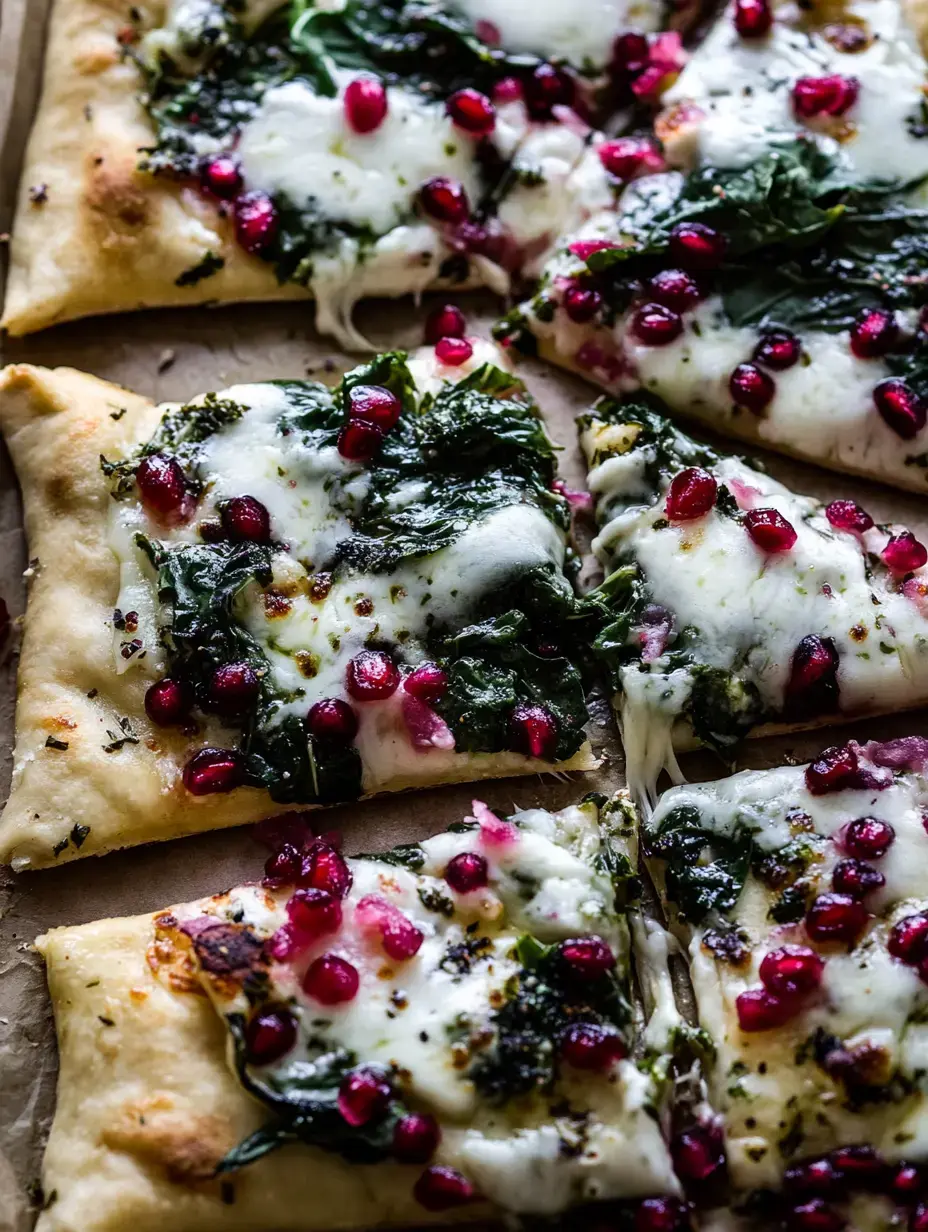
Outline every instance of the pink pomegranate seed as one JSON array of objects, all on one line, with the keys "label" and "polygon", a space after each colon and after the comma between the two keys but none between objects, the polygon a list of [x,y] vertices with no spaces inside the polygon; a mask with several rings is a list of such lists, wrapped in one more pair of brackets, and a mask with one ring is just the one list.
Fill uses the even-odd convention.
[{"label": "pink pomegranate seed", "polygon": [[359,421],[374,425],[382,434],[390,431],[396,424],[400,416],[402,408],[399,398],[384,386],[358,385],[351,388],[348,397],[348,411],[349,421]]},{"label": "pink pomegranate seed", "polygon": [[301,888],[294,891],[287,905],[287,912],[291,925],[308,939],[316,940],[321,937],[335,932],[341,927],[342,913],[341,901],[326,890],[311,888],[305,889]]},{"label": "pink pomegranate seed", "polygon": [[902,919],[893,926],[888,939],[887,947],[890,954],[907,964],[914,965],[922,961],[928,954],[928,914],[916,913]]},{"label": "pink pomegranate seed", "polygon": [[652,300],[680,313],[694,307],[702,297],[699,287],[693,278],[684,271],[676,269],[668,269],[659,272],[651,278],[647,285],[647,292]]},{"label": "pink pomegranate seed", "polygon": [[598,315],[602,308],[603,302],[601,295],[594,289],[575,284],[567,289],[563,297],[563,304],[564,310],[569,318],[576,323],[580,324],[588,322]]},{"label": "pink pomegranate seed", "polygon": [[340,430],[337,440],[337,448],[340,455],[349,461],[365,463],[378,453],[383,443],[383,433],[376,425],[360,420],[352,420]]},{"label": "pink pomegranate seed", "polygon": [[435,356],[443,365],[456,367],[466,363],[473,355],[473,345],[465,338],[442,338],[435,345]]},{"label": "pink pomegranate seed", "polygon": [[257,1014],[249,1020],[245,1030],[245,1045],[248,1061],[254,1065],[263,1066],[278,1060],[294,1047],[297,1037],[297,1019],[286,1007],[265,1010]]},{"label": "pink pomegranate seed", "polygon": [[604,239],[591,239],[589,240],[578,240],[568,245],[568,251],[579,259],[586,262],[594,254],[601,251],[608,251],[614,249],[617,245],[612,241]]},{"label": "pink pomegranate seed", "polygon": [[915,1198],[923,1192],[926,1186],[926,1181],[921,1169],[916,1165],[903,1162],[897,1165],[888,1185],[888,1194],[897,1202],[904,1205],[911,1203]]},{"label": "pink pomegranate seed", "polygon": [[201,172],[201,184],[218,199],[231,200],[239,194],[244,183],[237,160],[228,155],[219,155],[207,161],[203,166]]},{"label": "pink pomegranate seed", "polygon": [[908,1232],[928,1232],[928,1203],[920,1203],[915,1209],[910,1216],[908,1224]]},{"label": "pink pomegranate seed", "polygon": [[839,689],[837,678],[839,657],[832,638],[822,638],[815,635],[808,635],[800,641],[793,655],[790,677],[786,686],[785,697],[787,711],[793,714],[801,712],[807,716],[835,709],[838,703]]},{"label": "pink pomegranate seed", "polygon": [[805,925],[808,935],[817,942],[838,941],[852,943],[857,940],[866,927],[869,916],[867,910],[859,900],[847,894],[825,893],[815,898],[806,915]]},{"label": "pink pomegranate seed", "polygon": [[605,170],[611,175],[622,181],[629,181],[644,170],[648,170],[658,156],[657,151],[652,142],[644,138],[626,137],[603,142],[597,149],[598,156]]},{"label": "pink pomegranate seed", "polygon": [[859,776],[859,762],[855,750],[849,746],[833,746],[824,750],[817,759],[806,768],[805,775],[806,786],[811,794],[817,796],[848,789],[857,785]]},{"label": "pink pomegranate seed", "polygon": [[635,1213],[634,1232],[681,1232],[690,1226],[683,1204],[676,1199],[660,1197],[646,1198],[640,1203]]},{"label": "pink pomegranate seed", "polygon": [[885,877],[877,870],[865,862],[855,859],[846,859],[840,861],[835,867],[832,874],[832,888],[837,892],[861,898],[885,886]]},{"label": "pink pomegranate seed", "polygon": [[444,879],[455,892],[465,894],[488,885],[488,862],[482,855],[472,852],[463,852],[451,858],[444,871]]},{"label": "pink pomegranate seed", "polygon": [[420,190],[420,201],[425,212],[439,221],[446,223],[462,223],[470,213],[469,201],[463,185],[458,181],[442,176],[436,176],[424,183]]},{"label": "pink pomegranate seed", "polygon": [[429,1114],[412,1113],[401,1118],[397,1123],[393,1133],[392,1151],[395,1158],[401,1163],[414,1164],[425,1164],[434,1154],[440,1142],[441,1137],[440,1128],[434,1117]]},{"label": "pink pomegranate seed", "polygon": [[278,213],[271,198],[262,192],[256,191],[241,195],[235,200],[234,213],[236,237],[240,245],[250,254],[259,255],[270,247],[276,236],[279,224]]},{"label": "pink pomegranate seed", "polygon": [[466,332],[466,320],[462,311],[454,305],[447,304],[432,312],[426,320],[424,335],[426,343],[433,345],[443,338],[462,338]]},{"label": "pink pomegranate seed", "polygon": [[429,662],[425,662],[413,670],[403,681],[404,690],[413,697],[428,704],[433,704],[439,702],[446,692],[448,685],[448,674],[436,664]]},{"label": "pink pomegranate seed", "polygon": [[376,130],[382,123],[386,117],[388,109],[388,98],[386,89],[380,81],[372,78],[357,78],[347,85],[344,95],[345,116],[350,127],[358,134],[367,134]]},{"label": "pink pomegranate seed", "polygon": [[775,371],[787,370],[797,363],[801,354],[801,345],[799,339],[793,334],[784,330],[768,332],[761,337],[752,354],[753,361]]},{"label": "pink pomegranate seed", "polygon": [[253,497],[248,495],[233,498],[224,504],[221,513],[222,524],[229,538],[239,541],[263,543],[269,542],[271,533],[269,512],[263,504]]},{"label": "pink pomegranate seed", "polygon": [[489,46],[493,47],[497,47],[501,44],[502,38],[500,31],[494,22],[487,19],[479,19],[475,22],[474,31],[478,39]]},{"label": "pink pomegranate seed", "polygon": [[769,993],[785,1000],[805,996],[820,986],[824,965],[821,958],[809,947],[798,945],[786,945],[769,952],[761,962],[759,972],[761,981]]},{"label": "pink pomegranate seed", "polygon": [[914,571],[924,566],[928,558],[928,550],[908,530],[891,537],[881,553],[881,558],[892,572],[902,574]]},{"label": "pink pomegranate seed", "polygon": [[859,358],[866,359],[883,356],[892,348],[899,336],[899,328],[893,313],[881,310],[867,310],[855,322],[850,331],[850,344],[852,352]]},{"label": "pink pomegranate seed", "polygon": [[741,1031],[747,1033],[759,1032],[782,1026],[796,1015],[796,1003],[781,1000],[764,988],[754,988],[739,994],[736,999],[736,1010]]},{"label": "pink pomegranate seed", "polygon": [[154,517],[164,520],[180,517],[187,502],[187,487],[184,473],[177,461],[162,454],[154,454],[143,459],[136,470],[136,482],[141,502],[147,512]]},{"label": "pink pomegranate seed", "polygon": [[883,856],[895,840],[895,829],[887,822],[871,817],[864,817],[853,821],[845,828],[843,838],[844,847],[850,856],[859,859],[874,859]]},{"label": "pink pomegranate seed", "polygon": [[526,85],[526,100],[531,114],[537,119],[544,119],[550,116],[553,107],[559,105],[569,106],[574,102],[575,90],[574,84],[569,74],[545,62],[537,67]]},{"label": "pink pomegranate seed", "polygon": [[776,394],[776,386],[772,377],[754,364],[742,362],[733,371],[729,379],[729,392],[735,404],[746,408],[755,414],[759,414],[766,409]]},{"label": "pink pomegranate seed", "polygon": [[353,876],[347,863],[340,853],[327,843],[317,839],[304,859],[299,879],[301,887],[323,889],[337,898],[344,898],[350,890],[353,880]]},{"label": "pink pomegranate seed", "polygon": [[706,1181],[723,1167],[725,1158],[722,1136],[719,1130],[714,1126],[699,1125],[686,1130],[676,1136],[671,1145],[671,1153],[677,1174],[685,1184],[689,1182],[699,1184]]},{"label": "pink pomegranate seed", "polygon": [[382,651],[372,650],[363,650],[348,663],[346,671],[346,687],[349,694],[358,701],[382,700],[391,696],[398,688],[400,681],[399,670],[388,654]]},{"label": "pink pomegranate seed", "polygon": [[633,315],[631,323],[631,330],[643,344],[650,346],[663,346],[672,342],[683,332],[683,321],[678,313],[660,303],[645,303],[638,308]]},{"label": "pink pomegranate seed", "polygon": [[613,68],[619,70],[622,74],[633,75],[641,71],[647,64],[650,54],[650,47],[646,36],[637,32],[629,31],[617,37],[613,43],[612,56],[612,62]]},{"label": "pink pomegranate seed", "polygon": [[843,1179],[829,1159],[818,1159],[804,1162],[790,1167],[784,1172],[783,1185],[787,1191],[796,1193],[827,1194],[835,1190]]},{"label": "pink pomegranate seed", "polygon": [[209,684],[208,695],[210,708],[220,715],[232,717],[240,715],[251,708],[257,700],[260,689],[260,679],[254,669],[246,662],[224,664],[217,668],[213,674]]},{"label": "pink pomegranate seed", "polygon": [[192,697],[188,688],[176,679],[169,677],[165,677],[150,686],[146,692],[144,702],[146,712],[150,720],[158,726],[168,726],[182,723],[187,719],[192,701]]},{"label": "pink pomegranate seed", "polygon": [[423,1172],[417,1180],[413,1189],[413,1197],[425,1209],[432,1212],[440,1212],[468,1203],[474,1199],[475,1193],[473,1186],[459,1171],[444,1165],[432,1165]]},{"label": "pink pomegranate seed", "polygon": [[834,75],[820,77],[801,77],[794,84],[792,94],[794,109],[797,116],[802,119],[810,119],[825,115],[838,117],[842,115],[852,107],[859,93],[859,83],[856,78]]},{"label": "pink pomegranate seed", "polygon": [[572,975],[585,981],[598,980],[615,968],[616,959],[609,946],[598,935],[563,941],[560,946],[561,959]]},{"label": "pink pomegranate seed", "polygon": [[788,1218],[787,1226],[800,1232],[839,1232],[846,1227],[846,1220],[838,1211],[828,1205],[823,1199],[816,1197],[793,1208]]},{"label": "pink pomegranate seed", "polygon": [[526,756],[538,759],[553,760],[555,756],[558,736],[558,724],[554,715],[543,706],[523,703],[516,706],[512,712],[509,723],[510,746],[516,751]]},{"label": "pink pomegranate seed", "polygon": [[358,732],[358,717],[348,703],[339,698],[328,698],[315,703],[307,714],[306,726],[311,735],[320,740],[344,744],[350,743]]},{"label": "pink pomegranate seed", "polygon": [[357,994],[359,986],[359,975],[357,969],[348,961],[334,954],[327,953],[314,960],[307,969],[302,982],[303,991],[310,997],[324,1005],[331,1006],[352,1000]]},{"label": "pink pomegranate seed", "polygon": [[614,1026],[592,1023],[576,1022],[567,1028],[560,1037],[559,1046],[562,1058],[576,1069],[603,1072],[627,1056],[627,1048],[621,1035]]},{"label": "pink pomegranate seed", "polygon": [[873,391],[873,400],[877,411],[890,428],[902,439],[911,440],[924,428],[928,414],[925,404],[916,392],[903,380],[896,378],[887,378],[877,384]]},{"label": "pink pomegranate seed", "polygon": [[228,792],[240,786],[243,778],[243,767],[240,755],[236,751],[208,747],[199,750],[187,762],[183,771],[183,783],[188,792],[196,796],[218,793]]},{"label": "pink pomegranate seed", "polygon": [[751,539],[764,551],[770,553],[778,553],[789,551],[797,542],[797,534],[792,524],[776,510],[771,508],[749,510],[744,517],[744,525]]},{"label": "pink pomegranate seed", "polygon": [[686,269],[712,269],[720,264],[725,255],[726,245],[725,236],[706,225],[696,222],[682,222],[673,227],[669,236],[669,252],[674,261]]},{"label": "pink pomegranate seed", "polygon": [[496,113],[492,102],[487,96],[472,88],[465,88],[455,92],[447,99],[446,110],[453,123],[465,132],[473,136],[484,137],[490,134],[495,126]]},{"label": "pink pomegranate seed", "polygon": [[522,99],[524,91],[521,83],[516,77],[508,76],[501,79],[493,86],[493,99],[499,105],[504,105]]},{"label": "pink pomegranate seed", "polygon": [[832,502],[826,507],[825,513],[830,525],[836,529],[860,534],[872,528],[874,524],[873,518],[855,501],[848,499],[840,499]]},{"label": "pink pomegranate seed", "polygon": [[698,467],[690,467],[676,474],[669,487],[665,507],[667,517],[673,521],[684,521],[693,520],[704,516],[714,507],[718,489],[717,480],[707,471]]},{"label": "pink pomegranate seed", "polygon": [[355,920],[363,932],[378,939],[387,956],[397,961],[406,961],[415,956],[422,944],[424,935],[401,910],[379,895],[371,894],[361,898],[355,907]]},{"label": "pink pomegranate seed", "polygon": [[302,871],[303,858],[301,853],[292,843],[284,843],[280,849],[269,856],[264,865],[265,881],[272,883],[274,887],[296,884]]},{"label": "pink pomegranate seed", "polygon": [[358,1068],[348,1075],[341,1084],[337,1099],[337,1105],[342,1118],[355,1129],[381,1119],[386,1112],[393,1094],[391,1086],[379,1071],[369,1068]]},{"label": "pink pomegranate seed", "polygon": [[831,1161],[852,1188],[872,1188],[879,1183],[880,1187],[888,1179],[886,1163],[878,1152],[869,1144],[855,1144],[837,1148],[831,1155]]},{"label": "pink pomegranate seed", "polygon": [[767,0],[736,0],[734,16],[734,24],[737,32],[742,38],[751,39],[764,37],[769,33],[773,22],[773,15]]}]

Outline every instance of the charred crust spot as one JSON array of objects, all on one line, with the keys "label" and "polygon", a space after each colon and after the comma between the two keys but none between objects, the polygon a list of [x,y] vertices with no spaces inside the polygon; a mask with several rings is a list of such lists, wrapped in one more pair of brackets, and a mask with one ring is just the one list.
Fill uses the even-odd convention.
[{"label": "charred crust spot", "polygon": [[151,222],[152,206],[151,196],[137,180],[134,164],[128,160],[117,166],[116,160],[104,161],[91,157],[86,186],[87,203],[98,227],[103,233],[102,243],[105,247],[118,246],[130,239],[137,239],[139,232]]},{"label": "charred crust spot", "polygon": [[323,602],[328,595],[332,587],[333,582],[331,573],[319,573],[310,578],[309,597],[316,602]]},{"label": "charred crust spot", "polygon": [[105,1128],[102,1135],[103,1142],[110,1149],[125,1152],[164,1172],[169,1180],[175,1184],[193,1187],[214,1181],[216,1167],[231,1145],[228,1124],[220,1117],[198,1115],[175,1107],[173,1096],[160,1094],[126,1107],[114,1124]]},{"label": "charred crust spot", "polygon": [[192,938],[193,949],[202,968],[213,975],[243,975],[265,961],[263,942],[246,927],[223,923],[216,923],[205,928]]},{"label": "charred crust spot", "polygon": [[865,625],[858,623],[849,629],[849,635],[852,640],[859,643],[864,641],[868,635],[868,631]]},{"label": "charred crust spot", "polygon": [[52,474],[45,484],[45,496],[54,514],[63,515],[73,505],[74,497],[74,489],[72,479],[69,474]]}]

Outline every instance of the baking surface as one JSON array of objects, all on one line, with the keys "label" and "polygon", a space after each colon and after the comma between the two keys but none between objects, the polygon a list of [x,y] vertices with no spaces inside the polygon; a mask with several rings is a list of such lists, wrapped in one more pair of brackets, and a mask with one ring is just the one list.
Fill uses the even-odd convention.
[{"label": "baking surface", "polygon": [[[19,876],[0,870],[0,1232],[26,1232],[34,1220],[30,1191],[38,1176],[42,1145],[53,1105],[55,1073],[54,1034],[41,964],[30,946],[35,936],[49,927],[142,911],[215,892],[258,875],[265,854],[246,829],[224,831],[80,861],[63,868]],[[304,376],[355,363],[313,332],[311,306],[292,305],[168,311],[86,320],[17,341],[0,339],[0,361],[79,367],[159,400],[179,399],[244,380]],[[621,762],[606,706],[597,702],[592,742],[605,757],[601,770],[569,780],[546,776],[448,788],[339,807],[316,816],[319,829],[341,828],[348,850],[381,849],[434,832],[465,815],[474,792],[494,807],[561,807],[589,790],[612,790],[622,782]],[[0,231],[8,230],[23,146],[37,93],[46,0],[0,0],[0,139]],[[852,494],[879,520],[897,520],[928,535],[927,500],[767,456],[771,473],[793,487],[828,499]],[[542,406],[552,436],[562,445],[560,472],[571,486],[583,486],[572,418],[596,396],[584,383],[527,361],[519,369]],[[26,554],[21,532],[18,496],[9,459],[4,449],[0,454],[0,593],[15,618],[24,608]],[[429,305],[407,301],[367,306],[357,316],[363,332],[377,345],[396,347],[417,346]],[[767,767],[790,758],[803,760],[831,741],[831,733],[820,732],[752,743],[739,759],[738,767]],[[0,657],[0,799],[5,798],[9,780],[17,632]],[[928,733],[928,711],[841,728],[841,739]],[[486,331],[498,308],[490,297],[461,297],[474,333]],[[694,755],[681,763],[691,777],[716,777],[725,772],[718,760]]]}]

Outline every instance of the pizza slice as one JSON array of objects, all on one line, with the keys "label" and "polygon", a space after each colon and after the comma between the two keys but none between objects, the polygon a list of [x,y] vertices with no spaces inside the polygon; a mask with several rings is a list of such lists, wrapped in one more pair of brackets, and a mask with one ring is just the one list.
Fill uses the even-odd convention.
[{"label": "pizza slice", "polygon": [[586,708],[573,631],[579,603],[566,576],[568,509],[555,484],[554,450],[521,381],[495,364],[496,349],[475,339],[470,358],[455,368],[440,362],[431,346],[411,358],[389,352],[346,374],[334,390],[309,381],[258,382],[162,408],[80,372],[7,368],[0,391],[0,416],[22,483],[32,566],[20,671],[13,789],[0,826],[0,851],[17,868],[34,867],[125,845],[253,820],[289,808],[335,802],[383,791],[552,768],[587,769],[595,764],[584,730]]},{"label": "pizza slice", "polygon": [[640,800],[651,800],[662,769],[681,781],[674,752],[701,743],[726,754],[746,735],[913,708],[928,701],[928,550],[909,530],[879,523],[852,498],[827,504],[798,494],[736,457],[722,456],[676,429],[647,395],[628,395],[623,401],[604,397],[579,423],[600,530],[593,546],[609,575],[591,602],[600,602],[605,622],[594,648],[611,676],[626,755],[629,786]]},{"label": "pizza slice", "polygon": [[717,1050],[708,1074],[712,1100],[724,1126],[733,1203],[747,1227],[774,1226],[805,1232],[879,1232],[892,1227],[921,1228],[928,1215],[924,1189],[928,1155],[925,1050],[928,1040],[926,831],[928,745],[922,737],[826,749],[812,765],[745,772],[720,781],[673,788],[662,797],[642,839],[688,951],[700,1022]]},{"label": "pizza slice", "polygon": [[658,1068],[629,1059],[638,1034],[632,1011],[626,904],[635,898],[635,813],[622,796],[587,800],[553,814],[537,808],[503,819],[475,800],[471,818],[432,838],[379,855],[345,859],[325,842],[311,843],[300,861],[292,845],[272,855],[266,880],[157,914],[54,930],[39,940],[55,1007],[61,1058],[59,1098],[42,1174],[44,1192],[55,1195],[40,1217],[39,1232],[138,1232],[348,1228],[520,1215],[553,1217],[583,1203],[629,1202],[666,1218],[638,1228],[684,1228],[680,1194],[657,1115],[669,1092]]},{"label": "pizza slice", "polygon": [[501,325],[499,334],[578,371],[613,392],[642,387],[663,397],[675,411],[727,434],[822,464],[924,492],[928,473],[928,348],[921,315],[927,300],[922,272],[928,250],[928,143],[925,104],[926,66],[917,41],[924,18],[914,7],[861,0],[841,8],[739,0],[721,16],[666,97],[652,136],[625,140],[612,160],[615,177],[627,185],[616,209],[605,209],[567,239],[547,267],[539,292]]}]

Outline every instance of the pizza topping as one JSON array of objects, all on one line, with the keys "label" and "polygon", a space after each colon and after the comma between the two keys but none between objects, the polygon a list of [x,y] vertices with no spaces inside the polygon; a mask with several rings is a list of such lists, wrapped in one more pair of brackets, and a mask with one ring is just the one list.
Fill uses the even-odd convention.
[{"label": "pizza topping", "polygon": [[723,259],[727,246],[725,236],[707,225],[697,222],[681,222],[674,225],[669,233],[667,244],[669,256],[673,261],[690,270],[709,270],[715,268]]},{"label": "pizza topping", "polygon": [[436,664],[426,661],[418,666],[403,679],[403,687],[405,692],[420,701],[432,704],[439,702],[444,696],[447,690],[449,682],[448,674]]},{"label": "pizza topping", "polygon": [[785,371],[792,367],[799,361],[801,354],[801,344],[796,335],[784,330],[773,330],[765,332],[755,347],[752,356],[754,362],[777,371]]},{"label": "pizza topping", "polygon": [[721,1125],[713,1123],[695,1125],[677,1135],[671,1145],[672,1156],[677,1173],[685,1185],[701,1186],[724,1168],[725,1162],[724,1144]]},{"label": "pizza topping", "polygon": [[844,859],[835,866],[832,876],[832,886],[835,891],[855,897],[863,898],[885,886],[885,876],[868,863],[855,859]]},{"label": "pizza topping", "polygon": [[895,839],[895,831],[889,823],[873,817],[863,817],[850,822],[843,832],[842,839],[843,846],[850,856],[863,860],[880,858],[886,854]]},{"label": "pizza topping", "polygon": [[849,499],[837,499],[826,506],[825,513],[830,525],[836,529],[861,534],[873,527],[874,523],[873,519],[856,501]]},{"label": "pizza topping", "polygon": [[813,940],[854,943],[866,927],[869,917],[867,910],[859,900],[849,895],[837,893],[825,893],[815,898],[806,915],[805,924],[807,933]]},{"label": "pizza topping", "polygon": [[714,507],[718,490],[718,483],[711,474],[702,468],[690,467],[676,475],[669,486],[665,507],[668,518],[674,521],[688,521],[703,517]]},{"label": "pizza topping", "polygon": [[635,1213],[634,1226],[635,1232],[681,1232],[690,1227],[686,1206],[678,1200],[670,1198],[647,1198],[640,1203]]},{"label": "pizza topping", "polygon": [[683,323],[679,314],[660,303],[645,303],[635,310],[631,326],[637,338],[647,346],[662,346],[667,345],[680,335],[683,329]]},{"label": "pizza topping", "polygon": [[356,997],[360,983],[358,971],[350,962],[336,954],[327,953],[314,960],[307,969],[302,981],[302,988],[307,996],[325,1006],[333,1006],[351,1001]]},{"label": "pizza topping", "polygon": [[920,569],[928,562],[928,551],[909,530],[890,537],[881,554],[882,559],[893,573],[904,574]]},{"label": "pizza topping", "polygon": [[782,1026],[795,1016],[797,1007],[791,1002],[782,1000],[763,988],[755,988],[738,994],[736,1001],[736,1010],[740,1029],[744,1032],[751,1033],[770,1030]]},{"label": "pizza topping", "polygon": [[437,1121],[431,1114],[411,1113],[400,1119],[395,1127],[392,1144],[392,1150],[395,1157],[400,1163],[419,1164],[426,1163],[435,1154],[441,1139],[441,1132]]},{"label": "pizza topping", "polygon": [[600,313],[603,307],[603,301],[601,296],[595,289],[577,284],[565,290],[563,303],[565,311],[573,322],[580,324],[590,321]]},{"label": "pizza topping", "polygon": [[367,463],[378,454],[383,443],[383,433],[375,424],[359,419],[353,419],[340,430],[337,441],[338,452],[349,462]]},{"label": "pizza topping", "polygon": [[702,297],[700,287],[690,274],[678,269],[668,269],[657,272],[647,283],[647,294],[650,299],[680,313],[694,307]]},{"label": "pizza topping", "polygon": [[187,687],[181,682],[169,677],[165,677],[151,684],[146,691],[144,701],[146,715],[158,726],[168,726],[181,724],[187,721],[193,700]]},{"label": "pizza topping", "polygon": [[191,795],[198,796],[232,791],[243,784],[244,770],[241,756],[233,750],[206,747],[199,750],[187,761],[183,771],[183,784]]},{"label": "pizza topping", "polygon": [[350,695],[358,701],[372,701],[381,700],[391,696],[400,685],[400,673],[394,662],[385,652],[364,650],[348,663],[346,677],[346,686]]},{"label": "pizza topping", "polygon": [[735,404],[746,408],[756,415],[760,415],[772,401],[776,393],[776,386],[774,380],[768,374],[754,364],[742,363],[735,368],[729,379],[729,391]]},{"label": "pizza topping", "polygon": [[663,159],[653,142],[646,138],[626,137],[605,141],[596,148],[599,159],[606,171],[620,181],[627,182],[639,175],[652,173],[663,170],[665,164]]},{"label": "pizza topping", "polygon": [[820,1198],[813,1198],[792,1208],[790,1218],[792,1225],[802,1232],[841,1232],[848,1225],[842,1214],[828,1205]]},{"label": "pizza topping", "polygon": [[234,200],[242,190],[243,180],[240,167],[236,159],[229,155],[222,155],[205,161],[201,173],[201,180],[204,187],[214,196],[222,200]]},{"label": "pizza topping", "polygon": [[432,312],[426,320],[424,342],[433,345],[443,338],[449,337],[456,338],[463,338],[467,330],[466,318],[460,308],[451,304],[447,304]]},{"label": "pizza topping", "polygon": [[576,1069],[603,1072],[609,1071],[617,1061],[624,1059],[627,1054],[627,1046],[619,1031],[609,1024],[581,1023],[572,1023],[562,1034],[558,1042],[560,1052],[565,1061]]},{"label": "pizza topping", "polygon": [[384,954],[397,961],[405,961],[413,958],[422,945],[424,934],[397,908],[379,895],[367,895],[360,900],[355,909],[355,916],[362,933],[379,938]]},{"label": "pizza topping", "polygon": [[475,1199],[476,1195],[473,1185],[458,1171],[445,1165],[432,1165],[424,1171],[415,1184],[413,1191],[416,1201],[429,1212],[439,1212],[451,1209],[468,1203]]},{"label": "pizza topping", "polygon": [[889,953],[909,965],[918,965],[928,954],[928,914],[920,913],[906,916],[894,925],[888,937],[887,946]]},{"label": "pizza topping", "polygon": [[291,936],[299,937],[303,948],[321,937],[338,931],[342,922],[342,909],[340,900],[327,890],[312,888],[297,888],[293,893],[287,905],[287,912]]},{"label": "pizza topping", "polygon": [[805,997],[820,986],[824,964],[817,953],[805,946],[790,944],[768,952],[761,962],[759,972],[762,983],[770,993],[785,1000]]},{"label": "pizza topping", "polygon": [[453,93],[446,102],[447,112],[456,126],[472,136],[484,137],[493,132],[496,121],[496,113],[493,104],[486,95],[473,88],[464,88]]},{"label": "pizza topping", "polygon": [[301,874],[301,884],[324,890],[339,898],[344,898],[350,890],[353,882],[353,876],[347,862],[335,848],[321,840],[315,840],[311,847]]},{"label": "pizza topping", "polygon": [[439,221],[450,224],[464,221],[471,211],[465,187],[458,181],[444,176],[435,176],[421,186],[419,195],[422,206],[426,213]]},{"label": "pizza topping", "polygon": [[850,345],[853,352],[858,358],[867,359],[883,356],[894,347],[899,337],[899,329],[894,312],[872,309],[865,312],[858,317],[850,331]]},{"label": "pizza topping", "polygon": [[352,386],[348,393],[348,410],[349,421],[363,421],[374,425],[383,433],[388,432],[396,426],[402,410],[401,402],[395,393],[386,387],[361,384]]},{"label": "pizza topping", "polygon": [[444,872],[444,878],[456,893],[466,894],[487,886],[489,881],[487,860],[483,855],[473,852],[462,852],[452,858],[446,866]]},{"label": "pizza topping", "polygon": [[744,525],[752,540],[765,552],[776,553],[788,551],[793,548],[797,540],[797,533],[791,524],[775,509],[761,509],[749,510],[744,517]]},{"label": "pizza topping", "polygon": [[858,755],[855,747],[851,744],[843,746],[834,746],[826,749],[806,768],[805,775],[806,786],[812,795],[821,795],[854,787],[861,786]]},{"label": "pizza topping", "polygon": [[220,512],[223,528],[231,539],[242,542],[267,543],[271,536],[270,514],[262,503],[252,496],[239,496],[232,499],[220,506]]},{"label": "pizza topping", "polygon": [[184,472],[175,459],[156,453],[142,459],[137,468],[135,478],[141,500],[147,512],[157,519],[170,523],[179,522],[188,515],[189,497]]},{"label": "pizza topping", "polygon": [[392,1089],[381,1071],[368,1067],[356,1069],[346,1077],[339,1089],[337,1101],[339,1111],[346,1122],[353,1127],[359,1127],[382,1118],[386,1112],[393,1095]]},{"label": "pizza topping", "polygon": [[435,354],[438,361],[446,366],[459,367],[469,361],[473,354],[473,344],[465,338],[455,338],[447,337],[439,339],[435,346]]},{"label": "pizza topping", "polygon": [[239,195],[234,203],[234,219],[236,239],[245,251],[256,256],[263,254],[276,239],[280,223],[278,211],[270,197],[264,192],[256,190]]},{"label": "pizza topping", "polygon": [[556,106],[571,106],[575,97],[575,82],[566,70],[559,69],[549,63],[542,63],[534,71],[526,83],[525,92],[526,102],[532,116],[539,120],[550,119]]},{"label": "pizza topping", "polygon": [[514,750],[534,758],[550,760],[554,757],[558,738],[558,726],[556,717],[544,706],[520,703],[512,712],[509,723],[511,746]]},{"label": "pizza topping", "polygon": [[608,945],[598,935],[565,941],[560,947],[560,958],[573,976],[584,981],[599,979],[615,968],[616,962],[615,957]]},{"label": "pizza topping", "polygon": [[873,402],[880,415],[890,428],[903,440],[911,440],[925,427],[928,410],[924,401],[905,381],[897,378],[887,378],[877,384],[873,391]]},{"label": "pizza topping", "polygon": [[208,697],[209,708],[219,714],[232,717],[241,715],[255,704],[261,687],[260,679],[255,671],[247,662],[225,663],[217,668],[209,682]]},{"label": "pizza topping", "polygon": [[356,737],[359,726],[357,716],[349,704],[340,698],[327,698],[313,704],[308,713],[306,723],[308,731],[319,740],[348,744]]},{"label": "pizza topping", "polygon": [[769,32],[773,23],[773,15],[768,0],[736,0],[733,17],[735,28],[741,38],[751,39],[764,38]]},{"label": "pizza topping", "polygon": [[367,134],[377,130],[386,117],[388,108],[387,91],[379,80],[363,77],[349,82],[344,91],[344,103],[346,118],[353,131],[360,134]]},{"label": "pizza topping", "polygon": [[260,1066],[269,1065],[279,1060],[293,1048],[297,1040],[298,1028],[297,1021],[291,1011],[284,1007],[269,1008],[256,1014],[250,1019],[245,1032],[245,1045],[249,1060],[252,1064]]},{"label": "pizza topping", "polygon": [[786,686],[784,700],[784,712],[795,718],[806,718],[836,710],[839,703],[839,691],[838,672],[840,661],[833,639],[811,634],[802,639],[793,654],[789,679]]}]

